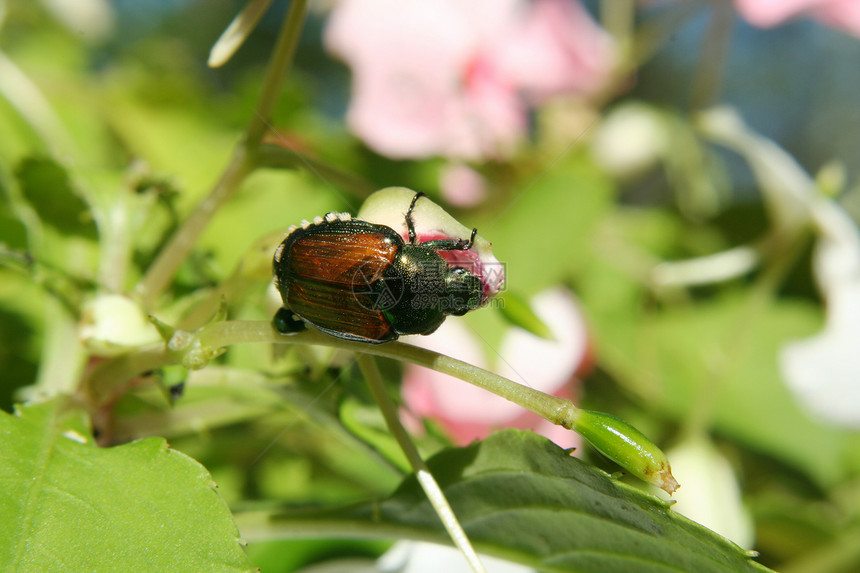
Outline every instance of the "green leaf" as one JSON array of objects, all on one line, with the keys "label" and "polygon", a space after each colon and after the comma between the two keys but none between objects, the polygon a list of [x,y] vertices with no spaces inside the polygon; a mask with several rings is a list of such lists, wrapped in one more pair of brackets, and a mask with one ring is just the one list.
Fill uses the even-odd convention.
[{"label": "green leaf", "polygon": [[96,227],[89,208],[74,188],[64,167],[51,159],[42,157],[30,157],[21,161],[15,171],[23,195],[38,213],[42,222],[53,227],[62,233],[78,235],[93,239],[97,237]]},{"label": "green leaf", "polygon": [[410,470],[409,461],[386,426],[378,406],[374,403],[371,405],[362,403],[354,397],[346,396],[340,403],[339,412],[340,420],[348,431],[380,453],[390,463],[405,473]]},{"label": "green leaf", "polygon": [[510,325],[519,327],[539,337],[546,339],[552,339],[553,335],[548,326],[536,315],[528,301],[513,291],[506,291],[498,295],[502,302],[498,307],[502,315]]},{"label": "green leaf", "polygon": [[626,306],[620,299],[612,300],[606,290],[601,295],[608,312],[591,315],[602,360],[625,385],[666,415],[683,422],[696,412],[705,412],[710,427],[739,443],[789,464],[827,488],[857,471],[855,461],[860,442],[855,435],[810,417],[787,388],[778,367],[778,355],[785,342],[810,336],[820,329],[820,311],[812,304],[799,301],[778,300],[756,305],[753,293],[700,302],[691,305],[641,312],[639,316],[628,312],[626,319],[607,307],[614,302],[616,309]]},{"label": "green leaf", "polygon": [[518,291],[527,297],[566,280],[590,260],[596,243],[595,234],[612,207],[612,189],[606,179],[581,157],[575,157],[564,163],[557,165],[529,181],[524,181],[517,195],[510,200],[510,206],[487,221],[478,220],[470,221],[493,245],[493,251],[499,260],[506,265],[508,284],[515,285]]},{"label": "green leaf", "polygon": [[0,539],[0,563],[4,571],[245,571],[253,570],[238,541],[236,528],[228,509],[215,490],[209,473],[193,459],[168,448],[163,439],[152,438],[113,448],[96,448],[81,419],[80,412],[70,410],[65,400],[59,400],[21,408],[16,416],[0,412]]},{"label": "green leaf", "polygon": [[[478,551],[515,561],[543,571],[610,572],[720,572],[767,571],[764,567],[750,560],[743,550],[720,536],[688,520],[656,498],[610,478],[607,474],[577,459],[539,435],[519,430],[505,430],[471,446],[444,451],[427,462]],[[403,536],[445,542],[444,530],[414,478],[410,476],[390,498],[381,502],[313,513],[293,513],[277,515],[264,533],[297,536],[344,535],[370,537]],[[254,515],[249,516],[243,535],[255,535]]]}]

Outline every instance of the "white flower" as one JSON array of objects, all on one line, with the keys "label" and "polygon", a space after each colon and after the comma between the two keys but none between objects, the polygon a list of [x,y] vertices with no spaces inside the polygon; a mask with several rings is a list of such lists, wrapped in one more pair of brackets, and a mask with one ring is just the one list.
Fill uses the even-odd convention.
[{"label": "white flower", "polygon": [[839,424],[860,429],[860,234],[854,221],[840,208],[832,202],[822,198],[813,209],[820,235],[813,257],[815,276],[826,302],[826,322],[823,331],[813,337],[785,345],[780,355],[780,365],[789,385],[807,407],[817,415]]},{"label": "white flower", "polygon": [[721,453],[705,437],[697,437],[686,441],[667,452],[667,458],[671,461],[673,474],[683,486],[673,493],[673,499],[677,502],[672,508],[692,520],[705,526],[745,548],[753,547],[754,540],[754,531],[751,517],[742,504],[740,489],[731,466]]},{"label": "white flower", "polygon": [[811,227],[819,234],[813,255],[813,272],[826,305],[826,324],[821,333],[807,339],[786,344],[780,353],[779,364],[788,386],[806,408],[823,419],[853,428],[860,428],[860,235],[857,225],[837,203],[820,193],[814,181],[791,156],[771,141],[749,130],[738,116],[730,110],[721,109],[707,112],[701,117],[701,126],[705,132],[719,142],[736,149],[749,163],[768,205],[775,231],[790,237]]},{"label": "white flower", "polygon": [[[472,569],[459,551],[451,547],[437,544],[422,542],[406,542],[402,541],[397,543],[377,561],[380,573],[471,573]],[[487,570],[496,573],[536,573],[534,569],[499,559],[482,555],[481,560]]]},{"label": "white flower", "polygon": [[613,110],[601,123],[591,140],[591,150],[596,162],[610,173],[622,178],[630,177],[643,172],[655,164],[664,157],[669,147],[669,132],[665,121],[653,108],[641,103],[628,103]]}]

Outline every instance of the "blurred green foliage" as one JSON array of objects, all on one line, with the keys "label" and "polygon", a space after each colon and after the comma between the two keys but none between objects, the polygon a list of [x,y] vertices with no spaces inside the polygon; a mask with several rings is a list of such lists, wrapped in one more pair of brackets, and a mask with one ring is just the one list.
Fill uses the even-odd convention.
[{"label": "blurred green foliage", "polygon": [[[825,316],[813,284],[808,239],[775,286],[767,283],[761,268],[718,284],[672,289],[655,286],[649,275],[657,263],[706,255],[749,244],[769,228],[770,220],[748,167],[697,136],[690,115],[661,110],[678,128],[674,172],[663,164],[632,180],[615,177],[597,164],[584,141],[555,146],[550,130],[535,129],[531,143],[513,162],[480,165],[491,197],[476,208],[450,210],[493,242],[495,255],[506,264],[509,288],[523,299],[560,283],[577,293],[592,332],[596,367],[579,390],[580,405],[620,415],[660,442],[671,444],[686,432],[708,432],[736,466],[744,499],[755,521],[761,564],[791,571],[851,571],[860,566],[860,555],[846,547],[860,524],[860,434],[811,417],[788,391],[777,367],[777,353],[786,342],[819,332]],[[76,337],[86,302],[105,292],[131,293],[163,245],[220,177],[252,116],[263,73],[285,7],[278,1],[236,57],[220,71],[205,68],[207,50],[243,2],[115,3],[116,30],[108,39],[93,40],[59,25],[40,2],[8,1],[0,32],[0,300],[0,408],[52,394],[81,395],[80,380],[107,358],[90,355]],[[388,495],[402,479],[406,467],[383,427],[349,355],[330,349],[238,345],[205,370],[188,373],[181,369],[148,372],[94,413],[90,422],[103,446],[159,435],[207,467],[233,511],[342,504]],[[267,298],[269,247],[288,226],[329,211],[356,210],[367,190],[393,184],[422,189],[435,199],[440,160],[394,161],[372,153],[346,131],[341,115],[349,94],[346,69],[326,57],[320,45],[321,14],[312,15],[299,49],[296,65],[275,108],[273,128],[311,161],[351,177],[325,177],[316,169],[272,167],[253,172],[207,226],[167,292],[148,311],[172,323],[202,324],[225,295],[231,319],[268,320],[274,310]],[[273,571],[289,571],[324,558],[381,553],[384,542],[289,541],[250,544],[250,560]],[[492,348],[501,339],[505,318],[489,309],[464,319]],[[629,96],[650,97],[663,74],[675,72],[663,52],[643,69],[642,83]],[[420,446],[427,455],[448,445],[443,433],[428,421]],[[387,362],[382,366],[395,394],[401,367]],[[618,468],[589,450],[584,458],[610,472]],[[184,380],[184,394],[171,404],[169,388]],[[850,208],[859,193],[850,190],[842,200]],[[651,99],[676,106],[675,95]],[[813,161],[796,145],[802,164]]]}]

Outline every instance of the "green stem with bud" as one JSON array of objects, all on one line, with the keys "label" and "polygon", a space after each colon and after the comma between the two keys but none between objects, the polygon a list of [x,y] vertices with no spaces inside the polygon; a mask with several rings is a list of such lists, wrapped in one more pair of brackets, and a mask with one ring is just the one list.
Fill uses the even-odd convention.
[{"label": "green stem with bud", "polygon": [[167,344],[140,353],[137,359],[120,358],[103,364],[92,372],[86,383],[87,394],[94,406],[104,406],[111,397],[131,379],[143,372],[172,363],[181,363],[190,368],[204,367],[207,357],[215,356],[228,346],[241,343],[261,343],[318,345],[350,350],[360,355],[373,355],[411,363],[445,373],[500,396],[533,412],[554,424],[579,432],[602,453],[638,477],[671,493],[677,486],[665,457],[661,450],[633,427],[614,416],[580,409],[568,400],[541,392],[465,362],[425,349],[398,342],[374,345],[348,341],[328,336],[310,329],[299,334],[283,335],[276,331],[270,322],[256,321],[222,321],[209,323],[194,332],[171,330],[165,325],[159,325]]}]

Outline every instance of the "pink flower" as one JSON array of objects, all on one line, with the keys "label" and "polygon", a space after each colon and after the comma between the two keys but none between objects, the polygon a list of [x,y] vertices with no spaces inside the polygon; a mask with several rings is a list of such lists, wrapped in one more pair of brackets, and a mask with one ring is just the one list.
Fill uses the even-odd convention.
[{"label": "pink flower", "polygon": [[856,36],[860,36],[860,3],[856,0],[735,0],[737,8],[744,18],[754,25],[762,27],[772,27],[797,16],[808,15],[828,25],[842,29]]},{"label": "pink flower", "polygon": [[559,0],[539,0],[533,2],[531,11],[521,24],[511,31],[510,37],[502,39],[494,49],[496,53],[495,61],[505,76],[522,89],[531,100],[538,103],[552,96],[570,93],[594,94],[604,87],[614,56],[614,46],[610,37],[598,27],[578,2]]},{"label": "pink flower", "polygon": [[591,93],[604,85],[614,58],[612,41],[591,19],[577,2],[562,0],[402,0],[342,0],[334,7],[325,35],[326,46],[349,64],[353,72],[353,97],[346,117],[351,129],[377,152],[396,158],[418,158],[436,155],[472,160],[510,155],[527,130],[527,105],[555,95],[569,93]]},{"label": "pink flower", "polygon": [[450,163],[443,167],[440,174],[439,188],[443,196],[449,204],[459,207],[472,207],[482,202],[487,196],[486,182],[480,173],[463,163]]},{"label": "pink flower", "polygon": [[[425,337],[410,337],[408,341],[481,367],[490,369],[517,382],[554,395],[570,398],[573,392],[571,384],[577,371],[589,363],[589,345],[585,321],[572,296],[565,289],[558,288],[542,292],[532,300],[535,311],[551,330],[556,340],[545,340],[517,328],[509,329],[498,348],[498,359],[495,367],[489,367],[487,356],[494,353],[486,349],[480,339],[472,334],[462,321],[448,319],[433,335]],[[442,423],[457,444],[466,444],[475,439],[484,438],[497,428],[512,427],[535,430],[563,447],[575,447],[580,441],[575,433],[552,424],[532,413],[502,398],[453,377],[410,364],[406,371],[402,391],[403,398],[411,413],[424,417],[431,417]]]}]

